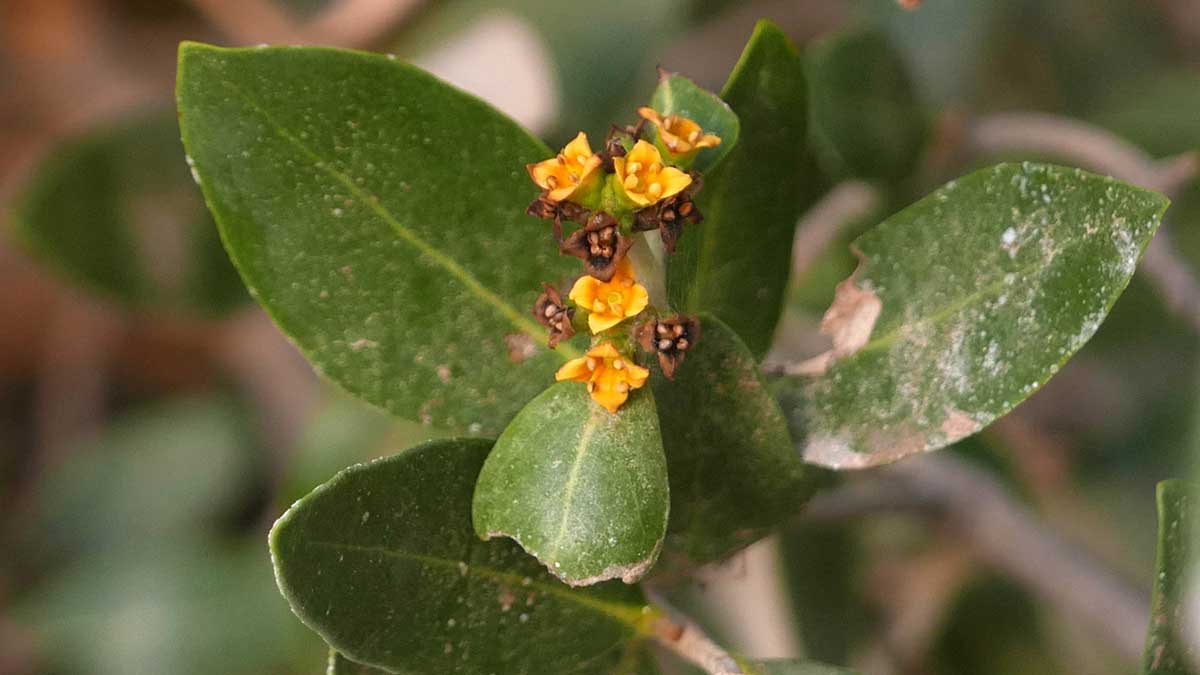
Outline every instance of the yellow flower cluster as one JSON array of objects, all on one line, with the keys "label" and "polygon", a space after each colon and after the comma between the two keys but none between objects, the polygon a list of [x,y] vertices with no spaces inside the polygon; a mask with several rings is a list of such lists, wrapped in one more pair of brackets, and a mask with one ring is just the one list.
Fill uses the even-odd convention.
[{"label": "yellow flower cluster", "polygon": [[[630,225],[672,219],[682,203],[685,216],[692,207],[693,176],[675,165],[688,161],[701,149],[720,144],[719,137],[706,133],[693,121],[676,115],[662,116],[650,108],[641,108],[639,114],[657,127],[658,146],[640,138],[641,126],[618,131],[630,137],[628,143],[609,137],[600,153],[593,152],[586,133],[580,132],[554,158],[526,165],[530,177],[544,192],[530,207],[529,214],[553,219],[561,252],[583,258],[589,272],[576,280],[568,296],[576,307],[586,312],[588,326],[597,341],[585,356],[568,361],[556,374],[556,379],[586,382],[591,398],[614,414],[628,398],[631,390],[644,386],[650,372],[618,349],[612,340],[601,336],[649,307],[648,290],[637,281],[631,261],[623,256],[632,244]],[[536,304],[535,315],[551,331],[551,346],[575,333],[570,321],[576,309],[564,305],[556,291],[549,287]],[[564,241],[561,221],[572,220],[584,226]]]}]

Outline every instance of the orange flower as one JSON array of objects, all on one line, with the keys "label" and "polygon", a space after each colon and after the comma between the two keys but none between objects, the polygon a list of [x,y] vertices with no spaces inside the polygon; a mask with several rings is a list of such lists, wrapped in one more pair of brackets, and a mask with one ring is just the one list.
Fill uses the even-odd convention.
[{"label": "orange flower", "polygon": [[547,191],[546,197],[554,202],[567,200],[594,184],[602,162],[601,158],[592,152],[585,133],[581,132],[554,158],[527,165],[527,171],[534,182]]},{"label": "orange flower", "polygon": [[647,290],[635,280],[631,263],[627,257],[619,262],[610,281],[605,282],[587,275],[581,277],[577,280],[569,294],[569,298],[581,307],[589,311],[588,322],[593,334],[599,333],[616,325],[625,319],[636,315],[645,309],[649,301]]},{"label": "orange flower", "polygon": [[562,366],[556,374],[556,381],[572,380],[587,383],[588,392],[595,401],[611,413],[615,413],[628,398],[630,390],[643,387],[649,376],[648,369],[636,365],[627,357],[623,355],[608,341],[589,350],[585,356],[571,360]]},{"label": "orange flower", "polygon": [[660,140],[671,155],[680,156],[689,156],[703,148],[715,147],[721,143],[720,137],[712,134],[705,134],[699,125],[691,119],[674,114],[663,117],[650,107],[643,107],[638,110],[639,115],[656,126]]},{"label": "orange flower", "polygon": [[613,165],[616,176],[627,198],[639,207],[646,207],[680,192],[692,182],[691,176],[674,167],[664,166],[661,154],[655,146],[643,140],[639,140],[625,157],[613,157]]}]

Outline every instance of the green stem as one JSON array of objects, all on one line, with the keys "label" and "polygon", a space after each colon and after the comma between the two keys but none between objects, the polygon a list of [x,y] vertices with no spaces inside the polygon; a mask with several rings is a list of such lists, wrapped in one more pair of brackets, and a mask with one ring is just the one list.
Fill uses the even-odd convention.
[{"label": "green stem", "polygon": [[636,240],[628,255],[633,266],[638,282],[647,289],[651,306],[662,312],[668,311],[665,276],[664,251],[655,231],[635,234]]}]

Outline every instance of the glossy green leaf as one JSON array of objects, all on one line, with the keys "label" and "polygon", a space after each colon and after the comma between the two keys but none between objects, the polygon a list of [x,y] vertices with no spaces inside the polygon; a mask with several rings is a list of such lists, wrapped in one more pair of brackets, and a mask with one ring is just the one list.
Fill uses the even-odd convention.
[{"label": "glossy green leaf", "polygon": [[901,56],[883,34],[865,30],[830,36],[806,49],[810,92],[811,134],[816,151],[826,171],[833,175],[885,180],[903,179],[911,170],[920,156],[928,125]]},{"label": "glossy green leaf", "polygon": [[216,231],[184,162],[174,114],[163,111],[67,140],[54,149],[38,169],[14,211],[17,233],[35,255],[72,281],[135,308],[217,315],[244,303],[248,296],[221,246]]},{"label": "glossy green leaf", "polygon": [[576,265],[556,252],[545,224],[523,214],[537,191],[524,172],[525,164],[551,155],[540,142],[485,104],[408,65],[381,56],[321,48],[220,49],[188,42],[180,50],[178,97],[184,141],[231,256],[256,297],[319,370],[351,392],[398,415],[477,433],[498,432],[519,407],[535,395],[573,349],[565,344],[555,352],[545,349],[545,332],[528,313],[543,281],[558,282],[577,272]]},{"label": "glossy green leaf", "polygon": [[1185,602],[1190,580],[1195,571],[1192,551],[1196,529],[1192,514],[1192,496],[1189,485],[1183,481],[1173,480],[1160,483],[1157,489],[1158,519],[1158,546],[1150,625],[1143,662],[1143,672],[1147,675],[1191,675],[1199,661],[1188,640],[1178,633],[1183,627]]},{"label": "glossy green leaf", "polygon": [[747,675],[855,675],[854,671],[804,660],[768,660],[752,662],[747,666]]},{"label": "glossy green leaf", "polygon": [[336,651],[332,649],[329,652],[325,675],[383,675],[386,671],[352,661]]},{"label": "glossy green leaf", "polygon": [[716,169],[705,176],[705,184],[696,199],[705,221],[686,230],[668,264],[668,289],[672,305],[680,311],[713,313],[739,334],[757,358],[763,356],[770,345],[781,310],[790,267],[792,240],[797,219],[820,188],[806,150],[806,87],[802,59],[783,32],[770,22],[760,22],[720,95],[739,117],[741,130],[738,143]]},{"label": "glossy green leaf", "polygon": [[842,285],[827,317],[828,329],[841,335],[842,344],[818,359],[833,357],[826,373],[793,381],[794,395],[784,411],[803,426],[805,460],[835,468],[859,468],[893,461],[906,455],[939,448],[978,431],[1037,390],[1092,336],[1129,280],[1145,246],[1158,227],[1168,201],[1160,195],[1075,169],[1027,163],[998,165],[954,181],[893,216],[854,242],[862,264]]},{"label": "glossy green leaf", "polygon": [[644,616],[640,590],[615,582],[584,590],[571,590],[543,571],[539,564],[510,541],[480,542],[470,528],[471,494],[491,442],[480,440],[432,441],[389,458],[349,468],[295,504],[273,527],[270,539],[277,581],[294,612],[332,647],[354,661],[405,673],[437,675],[453,672],[478,675],[569,672],[608,674],[638,631]]},{"label": "glossy green leaf", "polygon": [[481,472],[474,499],[473,520],[476,532],[483,537],[511,537],[565,583],[580,586],[618,578],[630,583],[642,577],[656,561],[667,529],[669,504],[667,470],[653,396],[648,388],[635,390],[617,413],[611,413],[590,399],[585,387],[579,382],[561,382],[550,387],[522,410],[501,436]]},{"label": "glossy green leaf", "polygon": [[712,316],[702,315],[700,340],[677,369],[674,380],[667,380],[656,369],[652,383],[659,414],[670,479],[671,513],[667,546],[669,554],[681,554],[693,563],[707,563],[755,541],[801,509],[815,486],[812,476],[820,470],[804,464],[795,449],[779,405],[766,389],[754,358],[734,332]]},{"label": "glossy green leaf", "polygon": [[[700,171],[706,171],[715,166],[736,146],[740,131],[740,124],[737,116],[727,104],[714,94],[696,85],[692,80],[677,74],[663,72],[649,106],[664,116],[675,114],[688,118],[697,123],[706,134],[714,134],[721,138],[721,145],[700,150],[690,168]],[[647,122],[646,128],[653,137],[657,137],[656,126]]]}]

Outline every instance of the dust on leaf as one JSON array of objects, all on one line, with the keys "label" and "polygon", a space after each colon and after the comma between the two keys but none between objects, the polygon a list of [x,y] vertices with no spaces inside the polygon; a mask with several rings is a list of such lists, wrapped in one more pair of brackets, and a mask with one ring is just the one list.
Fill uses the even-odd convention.
[{"label": "dust on leaf", "polygon": [[890,462],[910,454],[936,449],[976,432],[1040,388],[1095,332],[1133,273],[1138,257],[1157,228],[1168,202],[1160,195],[1077,169],[1027,163],[998,165],[953,181],[879,225],[854,242],[861,262],[853,277],[842,285],[822,327],[834,337],[834,348],[806,367],[808,375],[776,387],[805,438],[802,451],[805,460],[834,468],[858,468]]}]

